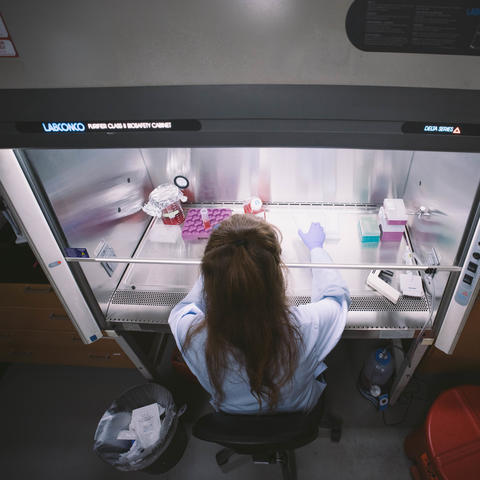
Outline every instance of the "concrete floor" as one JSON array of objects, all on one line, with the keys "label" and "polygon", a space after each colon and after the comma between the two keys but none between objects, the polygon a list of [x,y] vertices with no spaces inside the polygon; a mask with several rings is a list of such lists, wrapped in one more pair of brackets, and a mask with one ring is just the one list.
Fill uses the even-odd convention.
[{"label": "concrete floor", "polygon": [[[119,472],[101,461],[92,451],[93,437],[98,421],[113,399],[132,386],[143,383],[143,378],[134,370],[14,364],[8,367],[0,381],[1,436],[0,441],[0,476],[3,480],[60,479],[79,480],[144,479],[149,477],[143,472]],[[343,419],[343,434],[340,443],[333,443],[323,434],[316,441],[296,451],[299,479],[336,479],[347,480],[376,479],[409,480],[409,462],[403,452],[403,440],[412,427],[420,422],[436,394],[436,388],[429,387],[425,381],[414,380],[400,401],[382,415],[356,391],[356,382],[365,354],[375,345],[369,342],[347,341],[343,340],[328,359],[329,404],[331,410]],[[227,474],[221,473],[215,462],[215,454],[220,447],[190,437],[183,459],[172,470],[158,478],[175,480],[192,479],[199,480],[230,479],[268,480],[280,478],[280,467],[275,465],[255,465],[248,461]],[[209,408],[206,396],[196,391],[185,424],[190,435],[192,421]],[[184,389],[182,395],[187,396],[193,393]],[[400,425],[392,426],[386,424],[401,421]],[[172,383],[172,377],[165,383]]]}]

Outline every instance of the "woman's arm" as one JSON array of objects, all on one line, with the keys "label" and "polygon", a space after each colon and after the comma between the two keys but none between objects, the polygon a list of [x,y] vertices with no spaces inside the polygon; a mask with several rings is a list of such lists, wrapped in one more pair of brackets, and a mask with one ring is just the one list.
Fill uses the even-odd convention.
[{"label": "woman's arm", "polygon": [[[328,269],[312,268],[312,287],[311,302],[317,302],[328,297],[334,299],[339,303],[342,304],[344,298],[349,306],[350,303],[350,296],[347,286],[337,269]],[[311,250],[311,263],[332,263],[332,260],[328,253],[321,247],[316,247]]]},{"label": "woman's arm", "polygon": [[205,308],[205,302],[203,288],[203,280],[201,276],[199,277],[186,297],[175,306],[170,313],[168,323],[178,345],[179,345],[181,340],[183,340],[190,325],[197,319],[204,316]]},{"label": "woman's arm", "polygon": [[[350,299],[348,289],[346,284],[337,270],[312,268],[312,289],[311,302],[317,302],[327,297],[334,299],[341,305],[344,299],[345,299],[349,305]],[[325,233],[320,223],[312,223],[308,232],[304,234],[300,229],[298,232],[303,241],[310,251],[312,263],[331,263],[332,259],[323,248],[325,237]]]},{"label": "woman's arm", "polygon": [[[305,341],[309,350],[314,350],[319,361],[325,358],[338,342],[345,327],[350,297],[347,285],[337,270],[312,268],[312,285],[311,304],[298,306],[299,321],[303,324],[306,335]],[[308,233],[299,232],[302,239],[310,250],[312,263],[332,263],[331,258],[323,248],[325,236],[323,229],[319,224],[312,224]]]}]

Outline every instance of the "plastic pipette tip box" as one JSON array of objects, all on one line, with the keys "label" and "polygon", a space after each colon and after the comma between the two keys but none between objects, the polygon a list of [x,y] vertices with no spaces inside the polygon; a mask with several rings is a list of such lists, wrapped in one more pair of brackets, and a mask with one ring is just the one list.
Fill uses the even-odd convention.
[{"label": "plastic pipette tip box", "polygon": [[408,219],[403,199],[393,198],[385,198],[383,204],[384,214],[385,220],[388,225],[405,225]]},{"label": "plastic pipette tip box", "polygon": [[389,225],[386,220],[385,213],[382,206],[379,211],[378,219],[379,223],[379,227],[381,232],[380,236],[382,241],[387,241],[400,242],[403,237],[403,233],[405,229],[405,225]]},{"label": "plastic pipette tip box", "polygon": [[359,218],[359,229],[362,243],[366,243],[379,242],[380,236],[380,230],[378,224],[377,219],[375,215],[366,215]]},{"label": "plastic pipette tip box", "polygon": [[232,214],[232,210],[223,208],[208,208],[207,211],[211,226],[208,230],[205,230],[200,211],[202,209],[196,208],[191,208],[188,212],[182,228],[182,236],[184,240],[189,241],[208,238],[214,227],[225,219],[230,217]]},{"label": "plastic pipette tip box", "polygon": [[381,233],[381,238],[382,242],[400,242],[403,238],[403,232],[396,232],[384,231],[382,225],[380,225]]}]

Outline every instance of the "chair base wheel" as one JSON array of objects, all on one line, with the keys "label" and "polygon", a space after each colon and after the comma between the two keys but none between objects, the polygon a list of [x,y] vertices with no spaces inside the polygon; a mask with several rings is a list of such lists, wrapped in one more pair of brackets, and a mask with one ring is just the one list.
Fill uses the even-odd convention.
[{"label": "chair base wheel", "polygon": [[234,454],[235,452],[229,448],[225,448],[216,453],[216,462],[219,467],[222,467],[226,465]]},{"label": "chair base wheel", "polygon": [[342,420],[338,417],[332,414],[327,414],[325,418],[320,422],[319,427],[329,432],[331,441],[337,443],[340,441],[342,433]]},{"label": "chair base wheel", "polygon": [[342,428],[339,426],[331,428],[330,437],[331,441],[336,443],[340,442],[341,437],[342,433]]},{"label": "chair base wheel", "polygon": [[292,450],[284,453],[282,457],[281,465],[282,471],[282,480],[297,480],[297,474],[296,463],[295,452]]}]

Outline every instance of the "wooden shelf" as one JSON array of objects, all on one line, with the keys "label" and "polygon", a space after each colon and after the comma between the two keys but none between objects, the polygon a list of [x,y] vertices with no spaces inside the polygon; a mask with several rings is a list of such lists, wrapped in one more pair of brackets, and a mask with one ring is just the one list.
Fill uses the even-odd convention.
[{"label": "wooden shelf", "polygon": [[86,346],[76,331],[52,288],[49,284],[40,284],[2,283],[0,287],[0,361],[7,362],[41,363],[54,364],[134,368],[133,364],[113,339],[105,338]]}]

